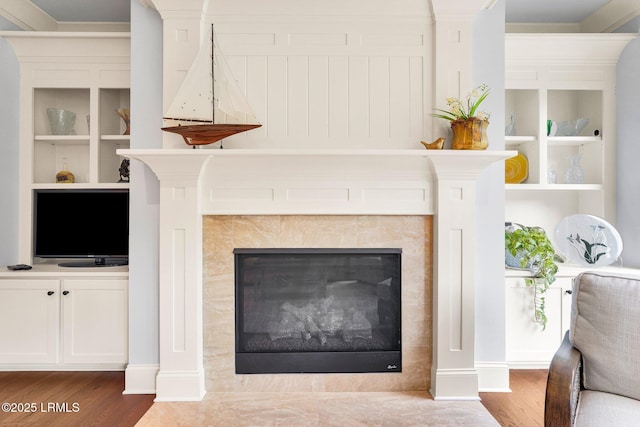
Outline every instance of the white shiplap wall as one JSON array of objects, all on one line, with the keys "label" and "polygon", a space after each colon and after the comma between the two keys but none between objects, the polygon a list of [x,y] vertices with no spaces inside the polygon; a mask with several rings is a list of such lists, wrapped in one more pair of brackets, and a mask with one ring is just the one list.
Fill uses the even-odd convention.
[{"label": "white shiplap wall", "polygon": [[[225,147],[242,148],[421,148],[420,141],[430,139],[426,125],[430,121],[432,68],[432,31],[429,14],[423,2],[403,0],[391,7],[378,2],[356,1],[366,13],[358,14],[341,4],[326,5],[318,16],[296,10],[291,1],[291,15],[270,15],[260,6],[253,14],[236,15],[235,6],[228,2],[216,2],[215,14],[211,14],[200,24],[203,29],[213,21],[217,37],[231,67],[259,121],[264,125],[260,128],[225,140]],[[184,144],[179,137],[167,136],[164,147],[181,148]],[[242,2],[248,9],[258,1]]]}]

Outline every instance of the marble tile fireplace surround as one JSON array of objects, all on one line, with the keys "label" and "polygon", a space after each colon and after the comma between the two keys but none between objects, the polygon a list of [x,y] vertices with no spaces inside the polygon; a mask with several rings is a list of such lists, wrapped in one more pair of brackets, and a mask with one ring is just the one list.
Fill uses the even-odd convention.
[{"label": "marble tile fireplace surround", "polygon": [[[298,215],[212,216],[204,216],[204,365],[206,376],[206,390],[211,391],[366,391],[428,390],[431,359],[431,242],[432,216]],[[234,268],[233,249],[241,248],[383,248],[402,248],[402,369],[401,373],[337,374],[279,374],[235,375],[234,358]]]},{"label": "marble tile fireplace surround", "polygon": [[[118,154],[145,162],[160,179],[160,368],[156,380],[157,401],[201,400],[206,391],[366,391],[429,390],[435,399],[478,399],[478,379],[474,364],[474,317],[475,189],[477,176],[491,164],[514,155],[507,151],[346,150],[170,149],[119,150]],[[403,371],[399,373],[345,374],[234,374],[233,248],[287,247],[402,247],[402,329]]]}]

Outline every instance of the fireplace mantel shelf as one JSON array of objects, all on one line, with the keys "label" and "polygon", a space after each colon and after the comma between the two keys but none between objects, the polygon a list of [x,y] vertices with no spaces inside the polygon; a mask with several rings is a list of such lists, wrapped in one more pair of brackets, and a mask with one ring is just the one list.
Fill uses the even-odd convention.
[{"label": "fireplace mantel shelf", "polygon": [[174,176],[178,173],[185,173],[192,179],[197,179],[202,168],[211,159],[235,159],[264,157],[274,158],[278,157],[285,158],[301,157],[318,159],[343,158],[355,158],[365,160],[383,157],[401,159],[415,159],[424,158],[429,159],[439,177],[445,176],[450,177],[459,176],[466,179],[472,176],[476,176],[491,163],[509,158],[517,155],[517,151],[509,150],[505,151],[493,150],[436,150],[414,149],[118,149],[117,154],[144,162],[162,179],[166,176]]},{"label": "fireplace mantel shelf", "polygon": [[436,150],[414,149],[119,149],[118,154],[129,157],[136,158],[140,156],[198,157],[221,156],[225,157],[248,156],[398,156],[452,159],[457,158],[508,158],[516,155],[517,151],[467,150]]}]

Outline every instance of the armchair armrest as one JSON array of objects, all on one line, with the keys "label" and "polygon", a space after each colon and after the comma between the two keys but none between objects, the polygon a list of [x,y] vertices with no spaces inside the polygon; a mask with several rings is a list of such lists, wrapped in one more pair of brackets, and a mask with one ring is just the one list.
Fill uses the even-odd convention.
[{"label": "armchair armrest", "polygon": [[548,374],[545,401],[545,421],[544,425],[548,427],[569,427],[573,425],[581,384],[581,353],[571,345],[569,338],[569,331],[565,335],[562,343],[552,359]]}]

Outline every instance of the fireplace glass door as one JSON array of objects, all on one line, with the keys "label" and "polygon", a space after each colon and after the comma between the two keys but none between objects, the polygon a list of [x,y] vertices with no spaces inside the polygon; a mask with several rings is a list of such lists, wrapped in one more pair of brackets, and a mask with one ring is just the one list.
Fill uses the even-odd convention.
[{"label": "fireplace glass door", "polygon": [[242,374],[267,373],[401,372],[401,327],[400,323],[401,249],[235,249],[236,347],[236,372]]}]

